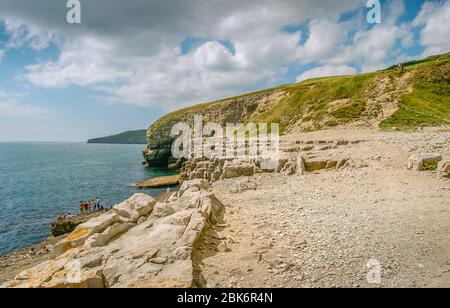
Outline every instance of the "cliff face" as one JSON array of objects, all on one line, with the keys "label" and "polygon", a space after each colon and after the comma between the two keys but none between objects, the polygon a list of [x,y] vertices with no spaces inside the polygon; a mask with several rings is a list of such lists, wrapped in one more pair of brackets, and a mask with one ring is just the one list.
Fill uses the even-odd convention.
[{"label": "cliff face", "polygon": [[175,112],[168,115],[162,118],[149,128],[147,135],[148,141],[148,146],[144,153],[145,160],[149,166],[156,167],[167,167],[174,164],[179,167],[175,161],[171,159],[171,146],[174,140],[170,135],[172,127],[179,122],[183,122],[192,126],[195,115],[202,115],[204,123],[209,122],[219,123],[224,126],[227,123],[242,123],[253,117],[253,116],[262,112],[264,106],[278,102],[284,97],[284,93],[283,89],[273,89],[260,92],[207,104],[200,105]]},{"label": "cliff face", "polygon": [[174,140],[170,135],[171,129],[177,122],[184,122],[192,126],[194,115],[202,115],[204,123],[210,121],[222,124],[231,123],[280,123],[281,133],[305,132],[338,126],[352,125],[388,129],[409,129],[424,126],[433,126],[450,123],[450,54],[427,58],[423,60],[406,63],[377,72],[359,75],[315,79],[228,99],[200,105],[180,110],[163,117],[150,127],[147,132],[148,146],[143,155],[149,166],[156,167],[179,167],[179,163],[171,159],[171,145]]}]

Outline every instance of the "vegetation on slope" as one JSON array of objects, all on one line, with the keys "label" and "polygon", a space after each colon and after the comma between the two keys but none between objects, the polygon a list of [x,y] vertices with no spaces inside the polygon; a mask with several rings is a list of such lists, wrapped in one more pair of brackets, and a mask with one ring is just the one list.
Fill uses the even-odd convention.
[{"label": "vegetation on slope", "polygon": [[[367,123],[377,123],[382,129],[412,129],[422,126],[432,126],[446,124],[450,124],[450,53],[442,55],[430,57],[426,59],[404,63],[378,72],[349,76],[318,78],[259,92],[263,93],[279,91],[283,91],[283,98],[268,107],[248,115],[244,122],[267,123],[279,123],[282,132],[286,133],[296,127],[306,131],[314,130],[356,122]],[[149,135],[168,121],[187,113],[201,112],[223,102],[223,100],[183,109],[166,116],[150,127]],[[253,96],[255,93],[229,99],[231,101]]]},{"label": "vegetation on slope", "polygon": [[439,57],[431,57],[432,61],[425,62],[421,61],[416,69],[419,71],[412,85],[412,92],[402,96],[399,109],[392,117],[384,121],[380,125],[381,128],[397,127],[401,129],[406,129],[423,126],[450,124],[450,53]]},{"label": "vegetation on slope", "polygon": [[146,144],[147,142],[146,133],[148,132],[145,130],[138,130],[136,131],[130,131],[115,135],[111,136],[93,139],[88,140],[88,143],[109,144]]},{"label": "vegetation on slope", "polygon": [[372,77],[371,74],[353,76],[324,78],[310,80],[297,84],[285,86],[286,96],[282,101],[271,109],[261,114],[256,115],[248,120],[251,122],[263,122],[268,123],[275,122],[279,123],[282,131],[285,131],[299,122],[305,124],[305,130],[321,128],[321,123],[333,126],[349,122],[360,117],[365,110],[363,101],[364,91]]},{"label": "vegetation on slope", "polygon": [[[279,122],[284,132],[295,126],[302,126],[305,131],[319,129],[329,126],[335,126],[359,120],[374,118],[382,115],[376,114],[376,110],[368,110],[368,104],[371,94],[384,79],[389,81],[382,89],[373,95],[382,97],[386,93],[391,93],[395,96],[396,87],[395,80],[399,80],[405,76],[412,76],[408,80],[408,86],[412,89],[405,89],[405,93],[400,93],[398,110],[392,116],[380,122],[380,128],[389,129],[389,128],[410,129],[423,126],[450,124],[450,53],[440,56],[435,56],[422,60],[395,66],[386,70],[372,73],[350,76],[311,79],[298,84],[285,86],[288,95],[272,109],[249,120],[253,122]],[[390,102],[379,100],[378,105],[388,104]],[[380,110],[383,106],[377,106]]]}]

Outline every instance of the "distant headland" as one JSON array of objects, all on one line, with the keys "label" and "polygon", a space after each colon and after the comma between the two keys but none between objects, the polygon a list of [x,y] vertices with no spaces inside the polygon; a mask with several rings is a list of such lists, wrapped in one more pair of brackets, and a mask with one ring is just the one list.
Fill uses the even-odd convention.
[{"label": "distant headland", "polygon": [[146,135],[148,130],[137,130],[135,131],[129,131],[115,135],[93,139],[89,139],[86,143],[95,144],[147,144],[147,139]]}]

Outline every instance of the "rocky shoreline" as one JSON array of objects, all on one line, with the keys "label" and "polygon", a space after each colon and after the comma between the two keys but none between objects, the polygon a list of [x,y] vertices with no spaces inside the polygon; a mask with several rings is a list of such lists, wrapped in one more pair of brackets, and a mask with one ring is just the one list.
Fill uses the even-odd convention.
[{"label": "rocky shoreline", "polygon": [[57,237],[51,237],[44,242],[29,246],[10,253],[2,256],[0,256],[0,285],[14,278],[18,274],[24,270],[32,267],[49,260],[52,255],[52,248],[56,243],[65,238],[65,235]]},{"label": "rocky shoreline", "polygon": [[[55,244],[55,254],[28,267],[6,283],[4,287],[269,287],[445,287],[450,285],[450,253],[448,249],[450,212],[448,207],[450,166],[450,129],[432,128],[417,132],[384,132],[358,128],[315,132],[302,135],[289,135],[282,138],[282,156],[276,165],[257,160],[191,160],[183,163],[181,177],[186,179],[178,192],[167,193],[164,200],[157,201],[140,193],[116,206],[114,210],[79,226],[71,235]],[[379,260],[383,269],[383,281],[373,286],[367,280],[367,263],[371,260]]]},{"label": "rocky shoreline", "polygon": [[128,200],[116,206],[109,212],[94,218],[79,226],[67,237],[55,244],[51,259],[21,273],[12,280],[6,283],[1,287],[36,288],[134,287],[181,287],[204,286],[200,273],[195,274],[196,265],[192,262],[194,247],[204,231],[219,223],[225,207],[209,191],[209,182],[198,180],[184,183],[180,190],[172,195],[169,201],[165,203],[158,202],[151,197],[143,194],[136,194]]},{"label": "rocky shoreline", "polygon": [[[66,238],[71,231],[67,231],[67,226],[64,226],[65,231],[58,235],[54,236],[53,235],[43,242],[28,246],[2,256],[0,256],[0,285],[12,279],[18,274],[27,269],[49,260],[53,257],[53,246]],[[78,225],[102,214],[102,213],[97,212],[86,215],[81,215],[73,218],[77,221],[75,228],[72,223],[69,221],[68,225],[71,229],[75,229]],[[158,202],[166,202],[174,192],[166,192],[161,193],[153,198]]]}]

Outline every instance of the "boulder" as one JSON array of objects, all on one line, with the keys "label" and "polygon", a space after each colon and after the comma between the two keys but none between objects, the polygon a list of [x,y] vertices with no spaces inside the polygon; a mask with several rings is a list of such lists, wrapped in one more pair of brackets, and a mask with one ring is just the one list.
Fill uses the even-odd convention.
[{"label": "boulder", "polygon": [[438,172],[445,177],[449,177],[450,179],[450,160],[446,160],[444,161],[440,161],[438,164]]},{"label": "boulder", "polygon": [[442,161],[442,156],[438,154],[434,153],[424,153],[420,154],[416,154],[411,156],[408,160],[408,169],[411,170],[417,171],[430,170],[436,170],[440,161]]},{"label": "boulder", "polygon": [[[157,203],[154,208],[154,209],[152,213],[152,217],[161,218],[169,216],[175,213],[175,209],[172,207],[170,203]],[[175,199],[174,203],[176,201]]]},{"label": "boulder", "polygon": [[206,179],[207,177],[207,169],[201,168],[200,169],[196,169],[189,174],[189,180],[202,179]]},{"label": "boulder", "polygon": [[223,172],[221,176],[221,180],[234,178],[244,176],[251,176],[255,174],[255,165],[247,162],[236,160],[231,162],[229,161],[225,162],[225,163],[223,167]]},{"label": "boulder", "polygon": [[288,176],[296,174],[297,166],[296,162],[292,161],[288,161],[285,165],[281,171],[282,174],[288,175],[290,175]]},{"label": "boulder", "polygon": [[311,172],[328,169],[336,169],[338,166],[340,162],[339,160],[326,158],[318,157],[314,158],[313,158],[305,160],[304,165],[305,163],[305,169],[307,172]]},{"label": "boulder", "polygon": [[194,190],[199,191],[203,189],[203,190],[207,190],[210,187],[208,181],[204,179],[197,179],[195,180],[187,181],[183,183],[183,184],[178,192],[178,198],[182,196],[186,191],[194,189]]},{"label": "boulder", "polygon": [[305,159],[300,155],[298,155],[297,158],[297,163],[296,170],[297,174],[302,175],[306,172]]},{"label": "boulder", "polygon": [[104,232],[95,234],[87,240],[86,245],[88,247],[100,247],[105,246],[115,238],[120,235],[126,232],[134,226],[134,224],[130,223],[118,223],[108,227]]},{"label": "boulder", "polygon": [[278,173],[281,173],[284,168],[289,161],[289,158],[280,158],[278,161],[278,163],[276,169],[274,171]]},{"label": "boulder", "polygon": [[113,207],[114,212],[115,212],[122,217],[128,219],[134,223],[137,222],[140,217],[149,215],[151,213],[156,202],[153,198],[144,194],[136,194],[129,199]]},{"label": "boulder", "polygon": [[309,172],[312,172],[320,170],[326,169],[328,164],[328,159],[314,158],[316,159],[309,159],[305,161],[305,170]]},{"label": "boulder", "polygon": [[307,152],[312,150],[314,149],[314,145],[309,145],[311,146],[306,146],[301,148],[301,151]]}]

